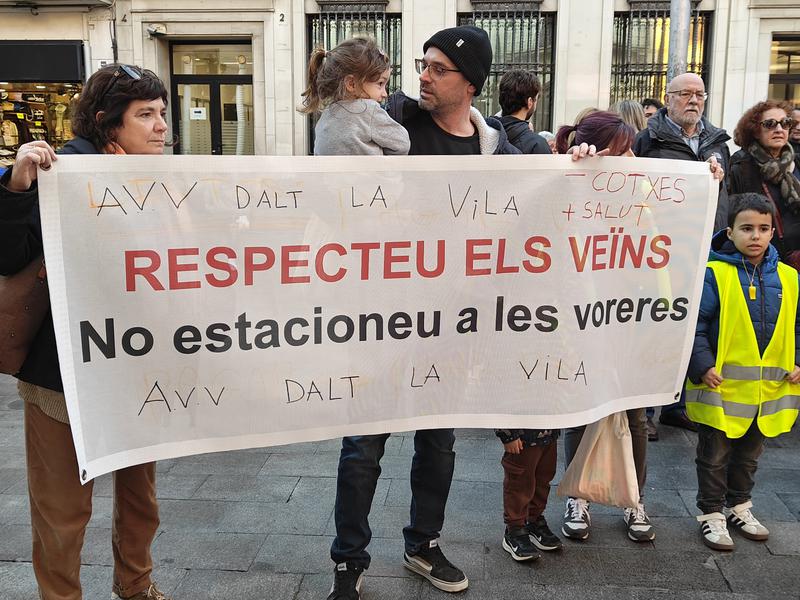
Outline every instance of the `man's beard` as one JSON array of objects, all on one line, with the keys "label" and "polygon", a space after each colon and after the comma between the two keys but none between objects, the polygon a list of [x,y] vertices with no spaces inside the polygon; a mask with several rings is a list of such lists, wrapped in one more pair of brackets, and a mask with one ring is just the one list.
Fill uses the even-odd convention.
[{"label": "man's beard", "polygon": [[696,126],[700,121],[702,117],[702,114],[698,112],[695,113],[690,113],[681,115],[677,118],[673,118],[673,122],[674,121],[683,128],[692,127]]}]

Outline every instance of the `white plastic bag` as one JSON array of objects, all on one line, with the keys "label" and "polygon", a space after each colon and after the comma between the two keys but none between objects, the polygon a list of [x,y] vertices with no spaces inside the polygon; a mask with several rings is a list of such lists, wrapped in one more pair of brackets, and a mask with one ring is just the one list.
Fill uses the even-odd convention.
[{"label": "white plastic bag", "polygon": [[626,413],[622,411],[611,415],[587,426],[575,455],[560,482],[557,492],[559,496],[581,498],[594,503],[625,508],[637,506],[640,499],[632,446],[632,441]]}]

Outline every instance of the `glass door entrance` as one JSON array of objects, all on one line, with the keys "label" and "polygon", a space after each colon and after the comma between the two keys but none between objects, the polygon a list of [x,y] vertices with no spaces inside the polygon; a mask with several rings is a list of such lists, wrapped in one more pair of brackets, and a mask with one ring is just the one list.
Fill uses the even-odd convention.
[{"label": "glass door entrance", "polygon": [[207,154],[254,155],[253,99],[252,70],[252,51],[250,45],[238,43],[186,44],[173,43],[171,55],[172,63],[172,112],[179,139],[174,148],[175,154]]}]

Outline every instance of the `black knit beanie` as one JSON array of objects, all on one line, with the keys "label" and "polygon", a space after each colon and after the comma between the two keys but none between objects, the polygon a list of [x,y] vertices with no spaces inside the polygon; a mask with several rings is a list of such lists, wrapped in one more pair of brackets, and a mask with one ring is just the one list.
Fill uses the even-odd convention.
[{"label": "black knit beanie", "polygon": [[424,53],[432,46],[442,51],[462,73],[467,80],[476,87],[475,96],[479,95],[490,71],[492,60],[492,50],[488,35],[485,30],[472,26],[460,26],[442,30],[434,34],[423,46]]}]

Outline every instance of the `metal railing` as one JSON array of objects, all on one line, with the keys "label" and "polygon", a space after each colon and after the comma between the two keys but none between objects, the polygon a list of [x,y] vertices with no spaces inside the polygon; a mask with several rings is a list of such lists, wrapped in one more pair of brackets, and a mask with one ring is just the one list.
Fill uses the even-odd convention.
[{"label": "metal railing", "polygon": [[308,26],[309,54],[316,47],[320,45],[329,50],[348,38],[356,36],[372,37],[390,58],[392,71],[388,87],[390,93],[399,89],[401,84],[402,30],[401,18],[399,14],[385,13],[388,0],[381,2],[332,2],[324,0],[318,0],[321,13],[309,15]]},{"label": "metal railing", "polygon": [[498,98],[499,81],[506,71],[517,68],[533,71],[541,81],[542,89],[533,121],[536,131],[552,128],[553,96],[553,75],[556,23],[556,13],[539,11],[540,0],[523,2],[488,2],[480,0],[472,0],[473,12],[459,15],[459,25],[474,25],[487,31],[493,48],[493,64],[487,81],[480,96],[475,99],[474,104],[484,115],[493,115],[500,110]]},{"label": "metal railing", "polygon": [[[631,12],[620,12],[615,14],[610,103],[625,99],[640,100],[648,97],[663,100],[667,82],[668,54],[670,29],[669,2],[631,0]],[[708,85],[712,13],[698,11],[695,4],[690,23],[687,70],[701,76]]]}]

